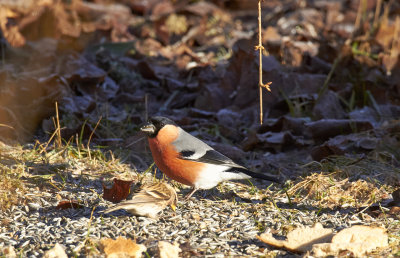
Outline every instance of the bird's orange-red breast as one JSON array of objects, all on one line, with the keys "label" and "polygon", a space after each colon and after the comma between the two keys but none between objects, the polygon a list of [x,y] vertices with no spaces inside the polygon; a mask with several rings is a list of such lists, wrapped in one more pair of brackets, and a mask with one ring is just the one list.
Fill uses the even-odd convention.
[{"label": "bird's orange-red breast", "polygon": [[204,164],[197,162],[188,160],[180,159],[180,155],[172,143],[177,139],[179,135],[179,131],[177,127],[173,125],[167,125],[160,129],[156,137],[148,138],[150,149],[155,163],[159,169],[169,177],[174,180],[186,185],[193,186],[197,179],[200,172],[204,166]]}]

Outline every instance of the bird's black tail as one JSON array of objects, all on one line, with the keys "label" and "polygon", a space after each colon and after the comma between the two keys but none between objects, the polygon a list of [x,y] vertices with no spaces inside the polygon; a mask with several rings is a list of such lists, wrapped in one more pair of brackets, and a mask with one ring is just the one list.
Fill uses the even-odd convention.
[{"label": "bird's black tail", "polygon": [[257,178],[265,180],[270,181],[277,183],[282,184],[284,180],[282,177],[268,174],[257,173],[246,169],[244,168],[234,168],[235,172],[241,172],[252,177],[253,178]]}]

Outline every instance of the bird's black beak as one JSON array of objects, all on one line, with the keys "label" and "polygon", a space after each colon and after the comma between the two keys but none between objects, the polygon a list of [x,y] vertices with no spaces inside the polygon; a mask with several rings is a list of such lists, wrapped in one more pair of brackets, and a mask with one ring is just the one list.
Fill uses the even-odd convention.
[{"label": "bird's black beak", "polygon": [[147,123],[142,126],[141,126],[140,130],[145,133],[150,135],[155,133],[156,132],[156,128],[153,124],[148,122],[149,123]]}]

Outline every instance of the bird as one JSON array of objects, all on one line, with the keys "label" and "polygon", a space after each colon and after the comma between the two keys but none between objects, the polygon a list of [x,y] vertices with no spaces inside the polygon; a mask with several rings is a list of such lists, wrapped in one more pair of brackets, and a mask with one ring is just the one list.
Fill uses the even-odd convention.
[{"label": "bird", "polygon": [[121,202],[114,206],[104,211],[103,213],[109,213],[116,210],[122,209],[126,210],[132,214],[138,216],[142,216],[149,217],[155,219],[157,218],[157,214],[163,210],[169,205],[170,205],[174,212],[178,201],[178,197],[176,192],[173,187],[168,184],[164,182],[160,182],[154,184],[144,185],[138,192],[133,195],[131,199]]},{"label": "bird", "polygon": [[257,178],[279,183],[281,183],[281,179],[276,176],[258,173],[252,171],[236,163],[231,159],[214,149],[206,143],[185,131],[172,120],[166,117],[160,116],[153,116],[139,129],[146,134],[152,155],[155,163],[160,170],[170,178],[185,185],[192,187],[192,190],[186,195],[185,200],[189,199],[198,189],[210,189],[218,185],[220,182],[228,180],[236,180],[253,178]]}]

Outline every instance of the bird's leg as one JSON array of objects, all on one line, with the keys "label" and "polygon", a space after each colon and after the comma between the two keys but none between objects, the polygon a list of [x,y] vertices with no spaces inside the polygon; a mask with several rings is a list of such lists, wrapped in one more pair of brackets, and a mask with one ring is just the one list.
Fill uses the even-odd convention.
[{"label": "bird's leg", "polygon": [[191,192],[188,193],[184,198],[184,200],[188,200],[198,189],[194,187],[193,187],[191,191]]}]

